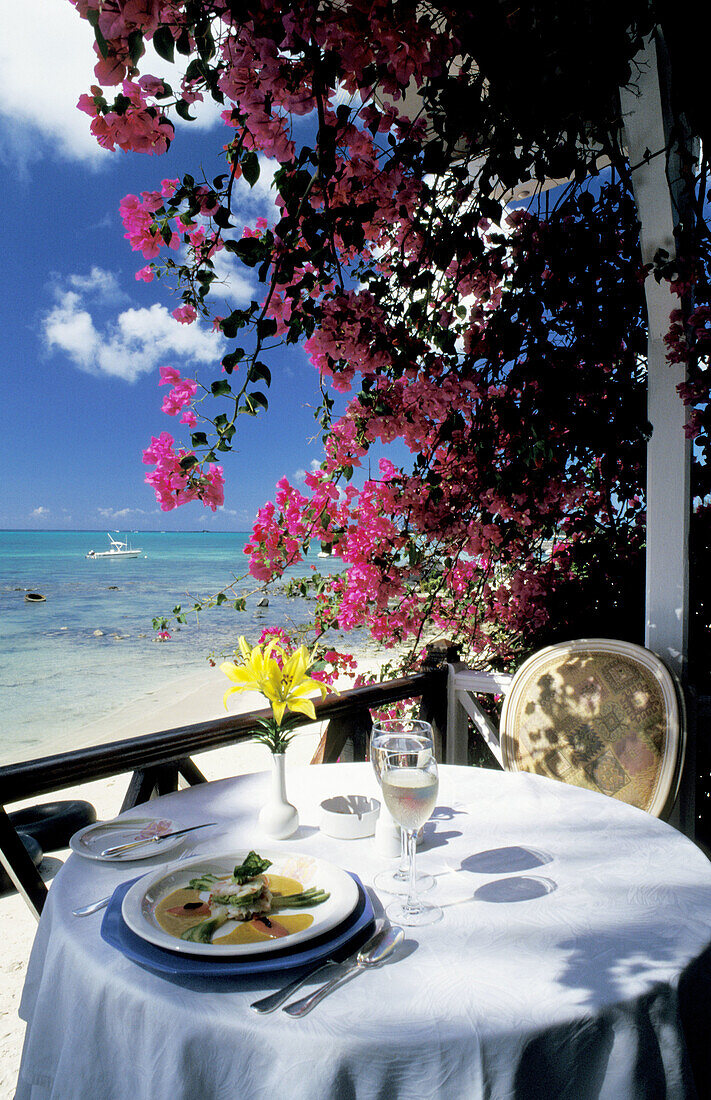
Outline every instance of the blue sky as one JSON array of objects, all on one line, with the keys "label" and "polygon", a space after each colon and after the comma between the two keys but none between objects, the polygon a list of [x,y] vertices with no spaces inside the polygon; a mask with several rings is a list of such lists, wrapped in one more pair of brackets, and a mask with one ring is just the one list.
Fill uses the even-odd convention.
[{"label": "blue sky", "polygon": [[[215,514],[196,503],[163,514],[143,478],[150,468],[141,464],[141,450],[164,429],[188,443],[187,431],[159,410],[166,390],[158,388],[158,366],[171,365],[208,383],[219,375],[220,341],[204,327],[178,325],[169,315],[178,303],[163,283],[136,282],[134,273],[147,262],[125,242],[117,206],[124,195],[158,187],[161,180],[204,169],[209,179],[220,171],[221,126],[213,106],[204,111],[196,126],[178,122],[175,142],[165,157],[105,152],[90,138],[88,117],[75,109],[77,98],[93,81],[92,31],[66,0],[43,0],[40,33],[26,7],[15,0],[0,0],[0,166],[2,170],[4,284],[0,307],[1,432],[6,457],[0,497],[0,528],[72,529],[245,530],[282,475],[296,481],[322,455],[312,410],[319,398],[316,373],[302,349],[294,346],[270,354],[273,381],[268,414],[239,420],[235,452],[225,456],[226,506]],[[239,208],[246,225],[273,212],[267,162],[263,176],[254,191],[245,186]],[[253,275],[236,267],[230,273],[230,301],[237,304],[262,296],[244,281]],[[162,75],[168,68],[162,60],[146,70]]]}]

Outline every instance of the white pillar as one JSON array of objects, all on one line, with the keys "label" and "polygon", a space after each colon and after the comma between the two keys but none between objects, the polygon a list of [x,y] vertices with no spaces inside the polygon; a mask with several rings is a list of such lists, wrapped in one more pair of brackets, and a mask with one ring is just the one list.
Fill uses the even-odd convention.
[{"label": "white pillar", "polygon": [[[648,354],[648,416],[653,428],[647,454],[647,520],[645,645],[659,655],[682,678],[685,672],[688,644],[688,547],[690,504],[690,468],[691,446],[684,433],[687,413],[675,387],[686,378],[685,366],[668,363],[663,339],[669,328],[671,311],[680,307],[680,299],[670,291],[667,283],[658,284],[653,275],[648,275],[645,286],[649,325]],[[632,178],[641,227],[642,259],[647,264],[661,247],[673,258],[676,254],[674,193],[680,191],[675,158],[669,159],[663,152],[668,139],[664,93],[660,84],[660,60],[653,36],[636,60],[641,68],[635,91],[622,90],[621,98],[629,163],[634,167]]]},{"label": "white pillar", "polygon": [[[686,673],[689,609],[689,548],[691,444],[684,434],[687,412],[677,392],[677,385],[686,379],[686,366],[667,362],[663,339],[669,328],[671,311],[680,307],[680,298],[672,294],[667,283],[658,284],[653,275],[648,276],[645,285],[648,320],[648,417],[653,429],[647,452],[647,486],[645,642],[683,681]],[[652,36],[636,60],[640,68],[636,91],[621,90],[626,143],[641,229],[640,234],[643,263],[651,262],[660,247],[672,258],[677,254],[673,231],[678,215],[677,199],[683,192],[676,155],[663,152],[669,138],[669,68],[664,45]],[[685,763],[678,800],[669,821],[693,838],[695,834],[695,795],[696,761],[694,730],[690,728]]]}]

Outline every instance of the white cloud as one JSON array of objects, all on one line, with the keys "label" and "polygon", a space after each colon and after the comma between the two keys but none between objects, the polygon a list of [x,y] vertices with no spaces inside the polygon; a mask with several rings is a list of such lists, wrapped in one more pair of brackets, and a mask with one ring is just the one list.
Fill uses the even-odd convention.
[{"label": "white cloud", "polygon": [[48,349],[63,351],[79,369],[95,375],[105,375],[131,382],[161,365],[173,365],[176,359],[188,364],[213,363],[226,352],[225,339],[197,322],[191,325],[182,325],[176,322],[164,305],[155,304],[148,308],[128,308],[108,322],[97,324],[87,308],[84,298],[74,290],[57,290],[57,304],[44,316],[42,328]]},{"label": "white cloud", "polygon": [[230,254],[223,250],[215,254],[213,260],[215,273],[219,281],[213,284],[211,291],[213,297],[222,295],[227,301],[237,306],[243,306],[247,304],[254,298],[258,298],[258,287],[256,282],[252,282],[250,277],[240,263],[232,258]]},{"label": "white cloud", "polygon": [[[298,469],[293,475],[295,482],[304,482],[307,472],[307,471],[303,469]],[[321,467],[321,460],[313,459],[310,464],[309,471],[311,473],[317,472]]]},{"label": "white cloud", "polygon": [[129,517],[135,516],[152,514],[143,509],[127,507],[120,509],[98,507],[97,510],[98,515],[104,519],[112,521],[125,519]]},{"label": "white cloud", "polygon": [[[68,0],[41,0],[41,30],[27,5],[16,0],[0,0],[0,159],[10,160],[26,171],[28,164],[47,157],[48,149],[69,159],[86,161],[96,166],[109,165],[112,154],[100,147],[89,131],[89,117],[75,108],[78,98],[96,82],[94,71],[93,31],[87,21],[80,18]],[[141,72],[165,77],[176,90],[180,85],[180,69],[158,58],[148,42],[146,55],[140,62]],[[195,104],[191,112],[198,117],[192,124],[173,118],[176,127],[187,126],[204,130],[216,125],[225,106],[207,102]]]},{"label": "white cloud", "polygon": [[31,511],[31,516],[35,518],[44,517],[49,515],[51,510],[43,506],[38,506]]},{"label": "white cloud", "polygon": [[[77,99],[94,81],[93,31],[87,22],[79,18],[75,9],[65,0],[44,0],[41,6],[41,33],[26,6],[11,0],[0,0],[0,22],[4,30],[0,40],[0,110],[7,143],[18,158],[26,163],[47,156],[47,144],[67,158],[100,161],[109,157],[109,153],[99,147],[89,132],[89,117],[76,110]],[[37,140],[38,132],[42,139],[41,145]]]},{"label": "white cloud", "polygon": [[260,176],[252,188],[242,176],[234,185],[232,204],[235,218],[253,222],[260,216],[266,217],[270,224],[274,224],[277,219],[279,213],[275,204],[276,191],[273,186],[275,172],[279,166],[276,161],[259,154],[258,159],[260,170]]},{"label": "white cloud", "polygon": [[67,280],[72,289],[83,295],[92,297],[98,300],[109,303],[124,300],[128,297],[120,287],[115,275],[111,272],[93,265],[89,274],[85,275],[71,274]]}]

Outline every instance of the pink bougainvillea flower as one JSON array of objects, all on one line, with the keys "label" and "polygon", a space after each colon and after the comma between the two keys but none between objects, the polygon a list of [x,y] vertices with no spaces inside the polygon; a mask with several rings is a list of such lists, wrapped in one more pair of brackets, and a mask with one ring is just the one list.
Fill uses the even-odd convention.
[{"label": "pink bougainvillea flower", "polygon": [[172,311],[172,316],[182,324],[191,324],[197,319],[197,312],[194,307],[188,304],[181,306]]}]

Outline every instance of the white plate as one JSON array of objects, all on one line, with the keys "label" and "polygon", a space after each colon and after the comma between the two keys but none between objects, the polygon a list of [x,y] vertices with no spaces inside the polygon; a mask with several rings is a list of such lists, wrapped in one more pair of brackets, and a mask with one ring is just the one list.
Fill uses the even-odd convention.
[{"label": "white plate", "polygon": [[[140,937],[155,945],[174,952],[206,956],[251,956],[289,948],[329,931],[351,914],[358,903],[358,886],[348,873],[332,864],[313,856],[260,849],[258,855],[273,862],[267,872],[297,879],[306,890],[313,885],[330,893],[328,900],[313,908],[314,921],[308,928],[283,938],[248,944],[204,944],[179,939],[166,933],[159,925],[154,915],[157,905],[169,893],[187,885],[191,879],[207,871],[218,874],[229,873],[249,855],[247,850],[187,861],[145,876],[129,889],[122,903],[122,915],[129,928]],[[227,922],[220,930],[220,935],[226,935],[239,922]]]},{"label": "white plate", "polygon": [[183,826],[179,823],[165,819],[128,818],[114,821],[98,822],[80,830],[72,836],[69,843],[72,851],[87,858],[105,861],[133,861],[149,858],[166,853],[177,846],[185,839],[183,836],[171,837],[149,843],[126,852],[111,856],[100,855],[105,849],[142,839],[153,830],[159,828],[161,832],[175,831]]}]

